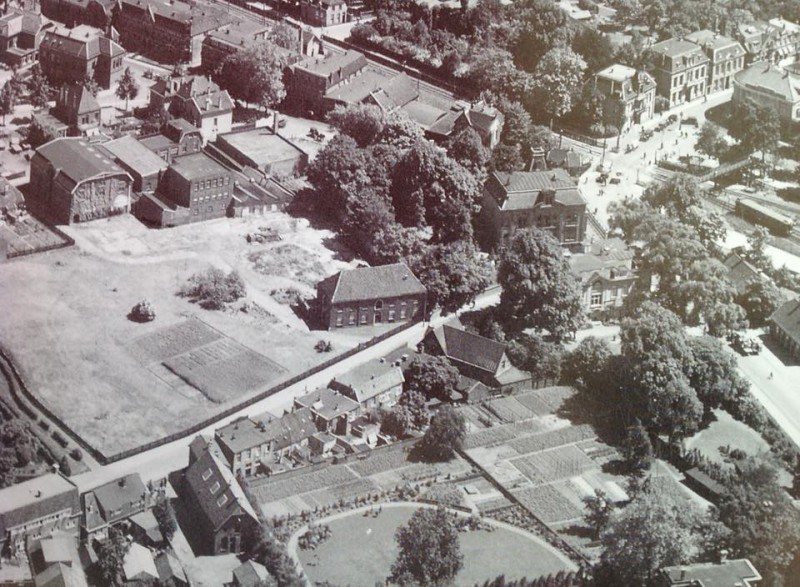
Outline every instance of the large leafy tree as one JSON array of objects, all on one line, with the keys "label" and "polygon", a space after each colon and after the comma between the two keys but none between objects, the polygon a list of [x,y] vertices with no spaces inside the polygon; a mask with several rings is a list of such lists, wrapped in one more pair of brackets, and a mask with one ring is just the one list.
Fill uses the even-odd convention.
[{"label": "large leafy tree", "polygon": [[537,94],[544,97],[545,110],[551,117],[560,118],[572,110],[574,102],[582,87],[586,63],[578,54],[566,47],[555,47],[546,54],[538,64],[534,73]]},{"label": "large leafy tree", "polygon": [[553,343],[546,342],[541,336],[524,333],[517,333],[508,345],[507,352],[509,359],[517,368],[530,372],[534,377],[559,380],[561,374],[561,366],[563,351],[561,346]]},{"label": "large leafy tree", "polygon": [[449,461],[454,457],[456,452],[462,448],[466,433],[466,426],[464,416],[453,408],[449,406],[444,406],[433,416],[429,427],[419,444],[421,452],[425,458],[436,462]]},{"label": "large leafy tree", "polygon": [[391,569],[390,582],[405,587],[419,586],[432,587],[450,584],[463,565],[463,556],[460,549],[458,531],[453,514],[441,508],[424,508],[416,511],[406,525],[399,528],[395,534],[399,550],[398,556]]},{"label": "large leafy tree", "polygon": [[230,93],[231,97],[267,109],[281,102],[286,94],[283,79],[283,73],[287,63],[283,53],[276,50],[275,46],[270,42],[266,41],[253,46],[232,53],[225,58],[215,76],[216,81]]},{"label": "large leafy tree", "polygon": [[139,90],[139,86],[129,67],[124,70],[123,76],[119,79],[115,93],[117,97],[125,101],[125,109],[128,110],[129,100],[134,99],[138,96]]},{"label": "large leafy tree", "polygon": [[30,71],[30,77],[28,78],[27,85],[31,103],[35,108],[42,108],[48,105],[52,89],[39,64],[35,63]]},{"label": "large leafy tree", "polygon": [[406,391],[412,390],[421,393],[427,398],[437,398],[443,401],[449,401],[451,393],[459,381],[459,371],[444,357],[426,354],[422,354],[417,356],[412,360],[404,374],[405,380],[404,387]]},{"label": "large leafy tree", "polygon": [[513,50],[515,59],[520,68],[533,73],[544,55],[554,47],[568,45],[572,32],[567,16],[556,3],[550,0],[523,0],[513,4],[513,14],[519,25],[519,30]]},{"label": "large leafy tree", "polygon": [[718,160],[722,160],[729,150],[729,146],[724,137],[722,129],[717,125],[710,121],[706,121],[701,128],[697,143],[695,145],[695,149],[699,152]]},{"label": "large leafy tree", "polygon": [[609,372],[610,361],[613,353],[607,341],[593,336],[589,336],[581,341],[566,357],[566,364],[570,365],[566,374],[573,382],[578,384],[581,388],[591,392],[601,392],[606,390],[610,379]]},{"label": "large leafy tree", "polygon": [[689,338],[688,343],[692,358],[685,369],[690,384],[707,409],[719,407],[735,401],[743,395],[748,393],[749,383],[739,374],[736,360],[718,339],[706,336]]},{"label": "large leafy tree", "polygon": [[467,170],[480,181],[485,178],[485,168],[489,158],[489,152],[484,146],[481,138],[477,131],[470,127],[465,127],[452,136],[448,141],[446,145],[449,156]]},{"label": "large leafy tree", "polygon": [[120,587],[125,584],[125,579],[123,566],[124,558],[129,548],[129,545],[124,535],[118,530],[112,527],[109,531],[108,537],[105,541],[101,542],[97,551],[97,573],[101,584],[116,587]]},{"label": "large leafy tree", "polygon": [[327,115],[327,120],[342,133],[347,134],[355,140],[359,147],[363,148],[376,142],[384,127],[383,113],[378,106],[366,104],[355,104],[346,106],[338,105]]},{"label": "large leafy tree", "polygon": [[4,126],[6,123],[6,116],[14,113],[15,103],[16,99],[10,82],[6,82],[0,91],[0,114],[2,114]]},{"label": "large leafy tree", "polygon": [[557,340],[576,331],[582,317],[579,286],[556,239],[549,234],[535,228],[517,232],[507,248],[502,253],[498,269],[498,280],[502,288],[500,310],[508,327],[514,331],[529,328],[549,331]]},{"label": "large leafy tree", "polygon": [[750,326],[756,328],[766,325],[768,319],[772,314],[785,300],[784,294],[771,282],[766,279],[753,279],[745,285],[744,289],[737,295],[736,302],[744,309]]},{"label": "large leafy tree", "polygon": [[734,102],[731,119],[735,123],[730,125],[729,134],[737,140],[746,153],[750,154],[761,150],[763,159],[766,154],[774,152],[777,148],[780,137],[781,124],[777,113],[771,106],[759,104],[750,100]]}]

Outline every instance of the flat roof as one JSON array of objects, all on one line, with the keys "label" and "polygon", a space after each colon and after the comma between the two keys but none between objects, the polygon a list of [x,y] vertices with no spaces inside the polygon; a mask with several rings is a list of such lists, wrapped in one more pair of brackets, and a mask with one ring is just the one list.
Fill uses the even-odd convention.
[{"label": "flat roof", "polygon": [[268,128],[259,128],[245,132],[223,134],[219,138],[251,160],[259,167],[263,167],[272,163],[302,156],[304,152],[284,138],[274,133]]},{"label": "flat roof", "polygon": [[127,135],[103,144],[103,147],[114,155],[120,163],[124,164],[135,172],[143,177],[157,174],[162,170],[167,168],[167,163],[150,149],[132,136]]},{"label": "flat roof", "polygon": [[199,177],[204,177],[215,174],[228,173],[228,170],[211,157],[202,152],[190,154],[175,158],[170,169],[182,176],[188,179]]},{"label": "flat roof", "polygon": [[22,506],[40,501],[66,492],[77,491],[76,486],[59,474],[49,473],[3,489],[0,493],[0,513],[12,511]]}]

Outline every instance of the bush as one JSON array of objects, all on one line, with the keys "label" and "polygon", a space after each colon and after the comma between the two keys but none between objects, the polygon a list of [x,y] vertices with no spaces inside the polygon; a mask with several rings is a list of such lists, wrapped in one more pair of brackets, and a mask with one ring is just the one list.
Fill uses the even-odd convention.
[{"label": "bush", "polygon": [[41,428],[46,431],[49,430],[49,426],[50,427],[48,422],[44,420],[40,420],[38,423],[40,427]]},{"label": "bush", "polygon": [[67,439],[58,431],[53,431],[53,432],[51,436],[57,443],[63,447],[66,447],[68,443]]},{"label": "bush", "polygon": [[246,295],[246,287],[240,275],[234,270],[226,275],[222,270],[212,267],[204,272],[195,274],[189,279],[189,283],[181,290],[180,294],[191,299],[191,301],[196,302],[206,309],[218,310],[224,308],[226,304],[234,302]]},{"label": "bush", "polygon": [[153,305],[147,300],[143,300],[134,305],[129,314],[129,318],[134,321],[141,322],[148,322],[155,319],[156,315]]},{"label": "bush", "polygon": [[314,346],[315,350],[319,353],[327,352],[331,352],[333,349],[332,343],[330,341],[320,340]]},{"label": "bush", "polygon": [[70,453],[71,458],[76,461],[81,461],[83,456],[83,454],[80,448],[76,447]]}]

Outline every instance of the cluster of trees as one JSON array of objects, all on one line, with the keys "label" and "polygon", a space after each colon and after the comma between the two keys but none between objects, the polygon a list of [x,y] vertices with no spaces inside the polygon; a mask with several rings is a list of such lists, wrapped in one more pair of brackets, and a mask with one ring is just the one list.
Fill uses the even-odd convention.
[{"label": "cluster of trees", "polygon": [[481,168],[486,158],[471,136],[463,134],[457,135],[450,144],[451,151],[461,162],[422,137],[419,127],[402,114],[384,115],[377,107],[365,105],[334,109],[328,120],[342,132],[327,144],[309,167],[308,177],[316,192],[315,206],[338,225],[340,234],[363,256],[373,264],[384,264],[404,260],[427,288],[429,303],[450,312],[470,302],[491,283],[492,271],[489,261],[478,253],[473,236],[472,216],[478,205],[482,190],[473,170]]},{"label": "cluster of trees", "polygon": [[206,271],[192,275],[188,281],[179,292],[180,295],[188,298],[193,302],[200,304],[203,308],[217,310],[224,308],[226,304],[234,302],[246,295],[246,286],[240,275],[234,269],[227,274],[218,268],[209,267]]},{"label": "cluster of trees", "polygon": [[0,488],[7,487],[15,483],[17,470],[36,461],[39,450],[39,443],[26,424],[20,419],[0,414]]},{"label": "cluster of trees", "polygon": [[735,145],[729,144],[722,129],[712,121],[705,122],[695,147],[697,151],[717,159],[722,162],[741,159],[757,152],[762,153],[762,162],[766,161],[766,156],[776,152],[780,138],[781,124],[777,111],[768,105],[759,104],[750,100],[734,102],[726,125],[728,129],[728,135],[737,141]]}]

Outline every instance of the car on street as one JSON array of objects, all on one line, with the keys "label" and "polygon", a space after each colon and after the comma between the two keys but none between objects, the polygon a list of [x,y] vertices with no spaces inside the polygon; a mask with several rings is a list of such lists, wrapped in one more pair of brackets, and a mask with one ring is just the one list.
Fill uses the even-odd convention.
[{"label": "car on street", "polygon": [[762,349],[761,343],[757,339],[745,337],[738,333],[732,333],[727,338],[730,345],[735,351],[744,356],[751,355],[758,355]]}]

